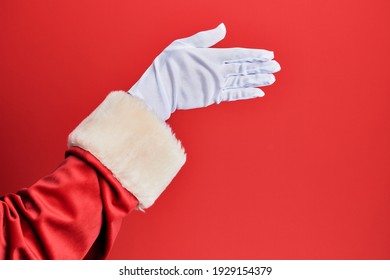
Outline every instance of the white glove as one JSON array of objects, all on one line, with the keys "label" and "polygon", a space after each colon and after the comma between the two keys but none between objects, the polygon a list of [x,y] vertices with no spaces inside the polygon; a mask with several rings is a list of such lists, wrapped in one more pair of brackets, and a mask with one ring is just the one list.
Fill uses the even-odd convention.
[{"label": "white glove", "polygon": [[280,70],[279,64],[273,60],[273,52],[265,50],[237,48],[208,48],[223,39],[226,34],[226,29],[223,23],[214,29],[201,32],[189,37],[176,40],[172,43],[156,58],[137,83],[130,89],[129,93],[140,98],[155,111],[162,120],[167,120],[176,109],[189,109],[203,107],[223,101],[232,101],[264,96],[264,92],[256,87],[270,85],[276,80],[272,73]]}]

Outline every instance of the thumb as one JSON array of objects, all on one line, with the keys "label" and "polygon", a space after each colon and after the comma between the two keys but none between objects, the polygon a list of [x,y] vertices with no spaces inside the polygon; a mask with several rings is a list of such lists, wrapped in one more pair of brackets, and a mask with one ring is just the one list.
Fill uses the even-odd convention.
[{"label": "thumb", "polygon": [[174,41],[171,46],[187,46],[199,48],[207,48],[213,46],[224,38],[226,34],[226,29],[225,25],[221,22],[216,28],[209,30],[199,32],[189,37],[184,38],[180,39]]}]

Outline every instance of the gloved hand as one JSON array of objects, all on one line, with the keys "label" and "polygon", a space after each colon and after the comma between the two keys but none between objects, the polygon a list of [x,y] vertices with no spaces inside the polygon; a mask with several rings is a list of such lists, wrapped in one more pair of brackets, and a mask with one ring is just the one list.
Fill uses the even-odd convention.
[{"label": "gloved hand", "polygon": [[256,49],[234,48],[208,48],[223,39],[226,34],[226,29],[223,23],[214,29],[201,32],[189,37],[176,40],[172,43],[156,58],[137,83],[130,89],[129,93],[140,98],[157,113],[162,120],[167,120],[176,109],[189,109],[203,107],[223,101],[231,101],[264,96],[264,92],[257,87],[269,85],[276,81],[273,73],[280,70],[280,66],[276,61],[272,60],[274,55],[271,51]]}]

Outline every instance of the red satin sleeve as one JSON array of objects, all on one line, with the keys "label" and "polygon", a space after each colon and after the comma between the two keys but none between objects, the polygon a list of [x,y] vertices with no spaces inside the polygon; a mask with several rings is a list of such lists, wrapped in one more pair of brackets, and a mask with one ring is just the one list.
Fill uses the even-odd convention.
[{"label": "red satin sleeve", "polygon": [[66,158],[53,173],[41,179],[33,185],[14,194],[9,194],[0,198],[0,259],[104,259],[109,252],[118,233],[123,218],[138,205],[137,199],[121,185],[103,165],[91,154],[77,147],[73,147],[67,151]]}]

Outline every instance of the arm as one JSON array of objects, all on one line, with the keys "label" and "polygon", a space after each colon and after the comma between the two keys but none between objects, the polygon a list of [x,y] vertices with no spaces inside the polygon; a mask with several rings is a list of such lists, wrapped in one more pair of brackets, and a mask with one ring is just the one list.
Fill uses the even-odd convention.
[{"label": "arm", "polygon": [[145,208],[151,205],[173,178],[185,161],[185,155],[180,143],[176,140],[168,126],[157,118],[153,112],[149,111],[141,101],[125,92],[112,92],[101,105],[78,126],[69,136],[69,148],[66,159],[55,171],[30,187],[15,194],[9,194],[0,199],[0,258],[7,259],[100,259],[106,257],[112,246],[121,224],[122,219],[134,208]]},{"label": "arm", "polygon": [[185,152],[165,122],[176,109],[189,109],[203,107],[219,102],[246,99],[264,96],[264,92],[257,87],[272,84],[275,80],[273,73],[281,69],[270,51],[238,48],[228,49],[208,48],[224,38],[226,31],[223,24],[214,29],[198,33],[187,38],[176,40],[159,55],[137,83],[128,92],[114,92],[70,134],[66,160],[50,175],[42,179],[32,186],[15,194],[7,195],[0,199],[0,258],[17,259],[70,259],[105,258],[109,251],[118,232],[122,220],[133,208],[142,209],[150,207],[171,181],[185,162]]}]

